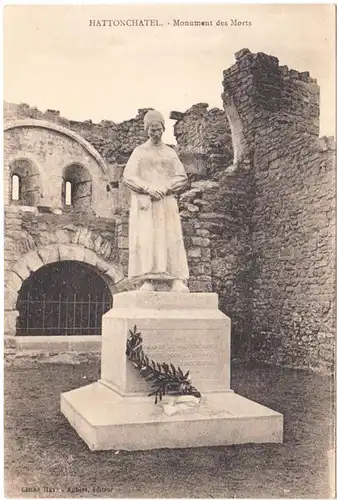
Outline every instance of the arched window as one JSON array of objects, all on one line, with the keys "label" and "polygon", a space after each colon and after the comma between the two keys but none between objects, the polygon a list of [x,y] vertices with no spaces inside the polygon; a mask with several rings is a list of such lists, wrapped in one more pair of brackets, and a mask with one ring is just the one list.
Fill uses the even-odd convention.
[{"label": "arched window", "polygon": [[65,168],[63,173],[62,202],[64,207],[71,207],[85,211],[91,208],[92,192],[92,179],[88,170],[80,164],[72,164]]},{"label": "arched window", "polygon": [[39,172],[35,164],[29,160],[24,158],[15,160],[10,166],[10,174],[11,178],[10,191],[11,189],[10,197],[10,201],[21,205],[32,206],[37,206],[40,202],[40,177]]},{"label": "arched window", "polygon": [[14,174],[13,174],[11,178],[11,201],[19,201],[20,199],[20,179],[18,175]]}]

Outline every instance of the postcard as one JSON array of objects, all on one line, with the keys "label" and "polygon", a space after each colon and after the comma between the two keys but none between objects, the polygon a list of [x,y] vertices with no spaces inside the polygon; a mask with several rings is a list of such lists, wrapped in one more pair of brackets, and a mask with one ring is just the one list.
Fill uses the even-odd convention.
[{"label": "postcard", "polygon": [[326,4],[205,4],[7,5],[4,9],[4,143],[3,159],[4,233],[4,367],[5,497],[15,498],[326,498],[335,496],[334,360],[335,342],[335,6]]}]

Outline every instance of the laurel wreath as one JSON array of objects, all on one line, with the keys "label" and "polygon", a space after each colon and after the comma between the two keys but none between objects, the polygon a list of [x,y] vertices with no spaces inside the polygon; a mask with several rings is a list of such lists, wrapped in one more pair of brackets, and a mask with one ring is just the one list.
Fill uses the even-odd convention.
[{"label": "laurel wreath", "polygon": [[143,341],[142,336],[135,325],[133,331],[129,329],[129,335],[126,346],[126,356],[140,372],[141,376],[151,383],[152,392],[148,396],[155,396],[155,405],[158,401],[161,401],[163,396],[167,394],[177,395],[192,395],[197,398],[201,398],[201,394],[191,383],[188,371],[184,374],[180,367],[176,368],[172,363],[159,363],[152,360],[144,353],[142,345]]}]

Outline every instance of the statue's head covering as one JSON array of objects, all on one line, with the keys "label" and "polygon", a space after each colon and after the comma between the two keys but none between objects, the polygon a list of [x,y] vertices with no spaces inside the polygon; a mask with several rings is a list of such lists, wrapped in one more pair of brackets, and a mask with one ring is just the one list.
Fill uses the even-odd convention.
[{"label": "statue's head covering", "polygon": [[146,132],[151,123],[155,122],[159,123],[158,122],[162,124],[162,125],[165,130],[165,121],[163,115],[159,112],[155,110],[151,110],[146,113],[146,114],[144,118],[144,128]]}]

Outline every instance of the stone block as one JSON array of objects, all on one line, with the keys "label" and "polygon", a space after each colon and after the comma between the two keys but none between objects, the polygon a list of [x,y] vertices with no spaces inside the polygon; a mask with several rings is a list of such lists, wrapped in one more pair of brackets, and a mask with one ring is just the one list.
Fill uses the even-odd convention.
[{"label": "stone block", "polygon": [[187,253],[188,257],[195,258],[200,258],[201,256],[201,248],[199,247],[195,247],[193,248],[189,248],[187,251]]},{"label": "stone block", "polygon": [[16,309],[11,311],[6,311],[4,315],[4,331],[5,335],[9,335],[11,336],[16,334],[16,322],[19,315],[19,313]]},{"label": "stone block", "polygon": [[209,248],[201,248],[201,254],[202,258],[207,259],[209,259],[211,256],[211,249]]},{"label": "stone block", "polygon": [[[226,217],[225,215],[213,212],[211,213],[201,213],[199,217],[201,218],[199,219],[212,220],[221,220],[226,219]],[[219,224],[223,224],[223,222],[219,222]]]},{"label": "stone block", "polygon": [[73,232],[72,238],[71,242],[74,244],[78,244],[79,238],[81,234],[81,228]]},{"label": "stone block", "polygon": [[64,230],[59,230],[55,232],[56,237],[59,244],[66,244],[70,243],[71,239],[70,235],[69,235],[68,231]]},{"label": "stone block", "polygon": [[210,280],[204,281],[200,280],[200,278],[198,275],[198,279],[193,279],[192,277],[189,281],[189,287],[191,292],[212,292],[212,284],[210,278],[208,279]]},{"label": "stone block", "polygon": [[45,265],[51,263],[58,262],[60,259],[59,250],[57,245],[47,245],[43,247],[42,247],[37,250],[44,264]]},{"label": "stone block", "polygon": [[11,350],[13,349],[15,353],[16,344],[16,340],[14,336],[10,336],[6,335],[4,337],[4,345],[5,351],[7,350]]},{"label": "stone block", "polygon": [[5,288],[4,293],[4,307],[5,311],[8,311],[15,310],[18,296],[17,292],[9,288]]},{"label": "stone block", "polygon": [[199,207],[192,204],[188,204],[187,206],[187,210],[191,212],[197,212],[199,211]]},{"label": "stone block", "polygon": [[4,249],[6,256],[11,252],[15,253],[16,246],[15,241],[14,239],[9,239],[11,238],[6,237],[4,243]]},{"label": "stone block", "polygon": [[93,266],[96,266],[97,264],[97,257],[95,253],[91,250],[86,248],[84,248],[83,257],[83,261]]},{"label": "stone block", "polygon": [[74,260],[83,261],[84,259],[84,250],[85,250],[82,246],[78,245],[59,245],[59,250],[60,260]]},{"label": "stone block", "polygon": [[37,271],[40,267],[41,268],[44,264],[36,250],[34,251],[26,254],[25,254],[24,258],[28,268],[33,272]]},{"label": "stone block", "polygon": [[104,240],[103,239],[101,235],[98,235],[95,240],[94,243],[94,251],[97,252],[99,251]]},{"label": "stone block", "polygon": [[189,222],[185,222],[182,224],[183,234],[185,236],[190,236],[195,234],[195,230],[194,223]]},{"label": "stone block", "polygon": [[119,236],[118,239],[118,248],[124,249],[128,249],[129,247],[129,241],[128,237],[123,236]]},{"label": "stone block", "polygon": [[27,353],[32,352],[56,354],[59,353],[67,353],[71,352],[82,353],[97,352],[101,350],[101,336],[97,335],[89,335],[87,336],[51,336],[50,338],[46,338],[46,336],[16,336],[16,348],[18,352]]},{"label": "stone block", "polygon": [[39,245],[48,246],[54,245],[58,243],[57,242],[56,234],[52,232],[42,231],[38,234]]},{"label": "stone block", "polygon": [[14,291],[19,291],[22,285],[22,280],[16,273],[12,272],[10,272],[5,278],[5,284],[6,288],[12,289]]},{"label": "stone block", "polygon": [[108,270],[104,273],[113,279],[114,283],[118,283],[120,281],[124,278],[124,274],[122,269],[121,266],[114,265],[110,265]]},{"label": "stone block", "polygon": [[192,245],[202,247],[208,247],[210,244],[210,240],[209,238],[197,237],[193,237],[191,238],[192,242]]},{"label": "stone block", "polygon": [[92,239],[92,232],[87,228],[82,228],[79,232],[77,240],[77,244],[85,247],[90,249],[94,248],[94,243]]},{"label": "stone block", "polygon": [[104,257],[105,259],[109,259],[112,248],[111,242],[109,241],[104,241],[98,253]]},{"label": "stone block", "polygon": [[207,237],[207,239],[210,235],[210,234],[209,230],[205,229],[197,229],[196,231],[196,235],[202,237]]},{"label": "stone block", "polygon": [[[168,293],[152,292],[142,292],[134,291],[117,294],[114,299],[114,309],[123,309],[128,308],[146,310],[150,309],[159,310],[182,310],[180,311],[198,309],[217,310],[218,306],[218,297],[216,293],[200,293],[196,294],[184,293],[176,293],[172,292]],[[109,317],[110,314],[115,315],[111,309],[104,317]]]},{"label": "stone block", "polygon": [[211,267],[210,263],[200,263],[195,265],[194,265],[192,269],[193,269],[193,274],[194,276],[199,275],[210,275],[212,270]]},{"label": "stone block", "polygon": [[24,260],[20,260],[13,266],[13,270],[22,280],[23,281],[28,278],[30,274],[30,270]]},{"label": "stone block", "polygon": [[235,53],[235,56],[236,60],[237,60],[249,54],[251,54],[250,50],[248,48],[244,48]]},{"label": "stone block", "polygon": [[210,190],[217,191],[219,187],[219,182],[215,181],[207,180],[201,180],[197,181],[193,181],[190,186],[195,189],[198,193],[198,191],[202,191]]},{"label": "stone block", "polygon": [[97,258],[96,265],[98,269],[105,272],[110,270],[111,264],[98,257]]},{"label": "stone block", "polygon": [[193,200],[196,196],[200,194],[200,189],[196,188],[186,191],[180,195],[180,200],[189,202]]}]

